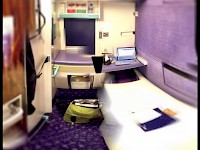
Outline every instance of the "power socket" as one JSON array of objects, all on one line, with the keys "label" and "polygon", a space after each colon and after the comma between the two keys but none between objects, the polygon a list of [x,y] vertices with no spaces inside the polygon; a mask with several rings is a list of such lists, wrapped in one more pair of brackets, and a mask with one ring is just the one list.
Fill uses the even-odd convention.
[{"label": "power socket", "polygon": [[103,37],[109,37],[109,32],[103,32]]}]

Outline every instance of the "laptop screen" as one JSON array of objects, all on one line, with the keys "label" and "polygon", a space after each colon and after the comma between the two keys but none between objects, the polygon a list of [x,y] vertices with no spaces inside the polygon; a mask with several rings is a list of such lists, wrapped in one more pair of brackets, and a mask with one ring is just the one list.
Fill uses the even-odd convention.
[{"label": "laptop screen", "polygon": [[119,47],[121,48],[117,48],[117,60],[121,60],[134,59],[136,58],[136,52],[135,47]]}]

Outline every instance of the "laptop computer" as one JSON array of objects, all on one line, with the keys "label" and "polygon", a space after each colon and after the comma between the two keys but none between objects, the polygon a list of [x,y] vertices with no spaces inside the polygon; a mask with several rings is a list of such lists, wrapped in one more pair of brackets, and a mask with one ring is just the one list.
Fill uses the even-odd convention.
[{"label": "laptop computer", "polygon": [[122,65],[131,64],[137,61],[136,56],[136,48],[134,47],[121,47],[117,48],[116,54],[117,54],[115,62],[116,65]]}]

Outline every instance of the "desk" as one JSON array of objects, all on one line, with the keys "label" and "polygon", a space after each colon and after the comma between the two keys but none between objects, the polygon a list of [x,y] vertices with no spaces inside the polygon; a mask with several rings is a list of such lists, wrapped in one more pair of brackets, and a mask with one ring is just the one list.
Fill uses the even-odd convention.
[{"label": "desk", "polygon": [[[71,75],[82,76],[93,76],[94,81],[93,85],[93,89],[94,88],[102,87],[105,81],[107,74],[105,74],[114,71],[124,70],[132,68],[135,68],[147,65],[147,62],[143,59],[138,56],[137,57],[138,61],[134,64],[127,65],[117,66],[113,63],[109,65],[103,65],[100,73],[96,73],[94,67],[93,62],[91,57],[95,55],[83,54],[68,52],[64,50],[53,50],[52,58],[53,76],[52,74],[53,81],[57,87],[58,88],[70,88],[69,81]],[[56,53],[57,55],[54,54]]]},{"label": "desk", "polygon": [[137,57],[137,61],[135,63],[131,64],[116,66],[115,63],[111,63],[110,65],[103,65],[102,70],[102,72],[108,72],[115,71],[124,70],[128,69],[135,68],[147,65],[147,61],[142,58],[138,56]]},{"label": "desk", "polygon": [[[92,59],[91,59],[93,55],[85,54],[81,54],[69,52],[63,51],[65,50],[60,50],[58,53],[58,54],[52,62],[54,65],[58,65],[61,67],[63,67],[59,70],[62,71],[70,72],[75,69],[77,72],[78,73],[93,73],[95,74],[93,63]],[[104,73],[114,71],[123,70],[128,69],[135,68],[147,65],[147,61],[142,58],[139,56],[137,56],[137,60],[136,63],[132,64],[117,66],[113,63],[109,65],[103,65],[102,68],[101,73]],[[67,69],[62,69],[65,67],[69,68]],[[90,72],[85,72],[88,71]],[[75,73],[74,71],[73,73]]]}]

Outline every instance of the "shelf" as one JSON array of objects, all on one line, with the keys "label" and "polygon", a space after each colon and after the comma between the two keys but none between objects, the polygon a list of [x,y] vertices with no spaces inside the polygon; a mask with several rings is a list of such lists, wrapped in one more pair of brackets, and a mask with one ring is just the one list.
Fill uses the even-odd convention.
[{"label": "shelf", "polygon": [[92,19],[99,19],[100,17],[100,15],[98,14],[91,14],[87,13],[83,14],[73,13],[61,13],[59,16],[59,18],[77,18]]},{"label": "shelf", "polygon": [[[72,68],[81,67],[86,67],[90,69],[90,71],[90,72],[94,72],[92,71],[91,70],[94,70],[94,67],[97,67],[96,69],[100,71],[95,73],[103,73],[115,71],[123,70],[140,67],[147,65],[147,61],[142,58],[139,56],[137,56],[137,60],[136,62],[131,64],[125,65],[116,66],[115,63],[113,63],[109,65],[102,65],[102,68],[101,65],[101,60],[103,63],[103,57],[99,56],[101,57],[98,56],[97,63],[95,66],[94,65],[92,57],[94,56],[90,55],[83,55],[81,54],[77,55],[76,53],[72,53],[64,51],[65,50],[60,50],[58,55],[57,55],[56,59],[52,60],[54,65],[59,65],[60,67],[59,71],[67,71],[60,69],[67,66],[69,67],[71,66]],[[68,71],[69,70],[71,69],[66,70]],[[94,57],[96,57],[95,55]]]},{"label": "shelf", "polygon": [[101,73],[109,72],[123,70],[134,68],[145,66],[147,64],[140,62],[139,60],[135,62],[136,63],[131,64],[116,66],[115,63],[113,63],[109,65],[104,65],[103,64]]},{"label": "shelf", "polygon": [[100,17],[100,2],[98,1],[80,1],[64,0],[66,1],[62,1],[58,2],[58,7],[57,11],[59,15],[57,16],[60,18],[75,18],[92,19],[99,19]]},{"label": "shelf", "polygon": [[[120,65],[118,66],[114,64],[116,63],[112,63],[109,65],[102,65],[102,70],[100,66],[99,67],[100,63],[98,63],[95,65],[93,66],[96,67],[96,73],[104,73],[108,72],[117,71],[129,69],[134,68],[145,66],[149,63],[148,62],[139,56],[137,56],[137,61],[136,61],[133,63],[125,65]],[[100,61],[99,59],[98,62]]]}]

